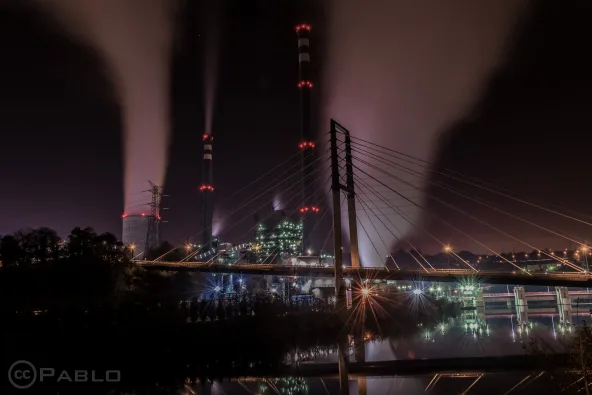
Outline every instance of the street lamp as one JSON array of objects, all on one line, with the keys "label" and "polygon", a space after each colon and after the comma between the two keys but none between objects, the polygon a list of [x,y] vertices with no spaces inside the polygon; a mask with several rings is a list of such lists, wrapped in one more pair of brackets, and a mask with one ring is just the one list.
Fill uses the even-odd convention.
[{"label": "street lamp", "polygon": [[583,253],[585,258],[586,268],[586,272],[589,272],[589,266],[587,258],[589,247],[587,245],[583,245],[581,248],[581,249]]},{"label": "street lamp", "polygon": [[130,245],[129,243],[129,248],[131,252],[131,257],[133,260],[134,255],[134,251],[136,247],[137,246],[133,243],[131,243]]},{"label": "street lamp", "polygon": [[452,247],[450,245],[446,245],[444,246],[444,250],[448,255],[448,263],[449,269],[451,269],[450,256],[451,251],[452,253]]}]

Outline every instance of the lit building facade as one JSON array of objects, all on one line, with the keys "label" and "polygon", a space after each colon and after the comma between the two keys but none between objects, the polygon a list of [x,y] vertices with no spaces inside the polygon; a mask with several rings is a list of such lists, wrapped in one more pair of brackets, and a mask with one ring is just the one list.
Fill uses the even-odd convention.
[{"label": "lit building facade", "polygon": [[303,233],[303,225],[300,218],[293,218],[289,216],[282,210],[276,210],[268,218],[257,225],[253,247],[258,263],[274,263],[279,261],[283,261],[289,257],[298,256],[300,252]]}]

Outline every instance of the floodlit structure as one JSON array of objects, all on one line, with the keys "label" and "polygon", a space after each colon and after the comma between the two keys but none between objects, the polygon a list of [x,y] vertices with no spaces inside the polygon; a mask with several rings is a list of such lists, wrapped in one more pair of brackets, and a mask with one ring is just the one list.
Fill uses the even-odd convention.
[{"label": "floodlit structure", "polygon": [[146,251],[148,236],[150,225],[150,217],[144,214],[136,215],[128,215],[124,214],[122,222],[123,226],[122,237],[122,242],[130,248],[132,255],[138,259],[144,259]]},{"label": "floodlit structure", "polygon": [[204,251],[208,251],[213,248],[215,251],[216,247],[213,244],[214,240],[212,231],[213,221],[213,203],[214,205],[213,194],[214,190],[213,183],[213,159],[212,154],[213,136],[204,133],[203,138],[203,170],[202,183],[199,188],[202,195],[202,242]]},{"label": "floodlit structure", "polygon": [[253,250],[256,254],[258,263],[271,263],[284,260],[290,257],[299,255],[301,242],[303,235],[302,219],[290,217],[284,210],[276,210],[264,221],[258,224],[256,229],[255,240],[253,244]]},{"label": "floodlit structure", "polygon": [[311,103],[311,91],[313,87],[313,83],[311,78],[310,55],[310,36],[311,26],[307,24],[301,24],[296,27],[298,50],[299,74],[299,80],[297,86],[300,91],[301,138],[299,146],[302,152],[301,189],[301,202],[300,213],[303,228],[300,246],[300,253],[304,255],[305,249],[309,247],[304,245],[304,236],[308,238],[309,234],[312,230],[313,226],[309,218],[311,214],[318,214],[319,208],[315,205],[317,199],[310,187],[313,182],[311,175],[314,169],[312,165],[314,160],[314,153],[315,145],[312,134]]},{"label": "floodlit structure", "polygon": [[122,242],[131,250],[132,256],[136,259],[146,259],[149,251],[159,246],[160,240],[159,226],[161,221],[160,212],[160,204],[162,195],[161,191],[161,187],[150,182],[150,189],[143,192],[149,192],[151,197],[146,206],[149,210],[148,214],[144,213],[136,214],[122,214]]}]

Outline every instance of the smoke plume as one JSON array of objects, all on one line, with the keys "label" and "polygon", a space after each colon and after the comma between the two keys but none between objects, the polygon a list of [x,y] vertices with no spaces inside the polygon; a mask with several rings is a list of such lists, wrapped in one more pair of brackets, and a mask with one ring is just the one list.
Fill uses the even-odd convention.
[{"label": "smoke plume", "polygon": [[205,133],[211,136],[212,132],[217,87],[220,33],[220,27],[219,6],[215,0],[207,4],[207,22],[206,20],[207,31],[205,39],[205,50],[206,54],[205,58],[204,77],[204,92],[205,96],[204,100],[205,112]]},{"label": "smoke plume", "polygon": [[[329,118],[333,118],[350,130],[354,135],[428,161],[433,161],[439,135],[451,124],[465,115],[479,98],[489,75],[503,58],[505,43],[525,5],[524,1],[504,0],[405,1],[401,0],[330,0],[326,70],[325,75],[326,89],[322,130],[327,130]],[[379,266],[398,241],[375,217],[372,224],[367,216],[359,215],[364,229],[359,229],[362,261],[367,266]],[[419,223],[420,212],[409,203],[375,181],[371,184],[390,201]],[[423,192],[414,190],[404,183],[383,177],[375,170],[368,172],[418,204],[423,204]],[[403,239],[414,229],[408,220],[388,209],[392,215],[387,219],[394,222],[398,230],[392,233]],[[398,176],[424,189],[425,183],[399,172]],[[385,207],[376,196],[361,197],[375,202],[372,208]],[[382,220],[394,230],[386,218]],[[357,171],[361,178],[369,178]]]},{"label": "smoke plume", "polygon": [[148,180],[158,185],[163,185],[166,170],[169,133],[169,71],[173,8],[174,0],[37,0],[47,6],[76,33],[80,34],[94,45],[104,57],[115,83],[122,110],[124,137],[124,153],[125,173],[124,177],[125,209],[128,214],[140,213],[147,209],[142,203],[146,202],[145,196],[137,193],[149,189]]}]

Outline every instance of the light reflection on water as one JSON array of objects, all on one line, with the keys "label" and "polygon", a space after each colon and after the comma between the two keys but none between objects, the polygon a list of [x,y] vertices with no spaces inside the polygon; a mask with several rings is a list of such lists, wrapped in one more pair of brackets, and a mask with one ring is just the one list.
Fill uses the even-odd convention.
[{"label": "light reflection on water", "polygon": [[[366,343],[366,362],[408,359],[497,356],[525,353],[523,345],[528,343],[531,337],[538,337],[558,346],[563,339],[570,335],[568,330],[561,331],[557,316],[548,315],[532,317],[529,325],[519,330],[515,316],[486,318],[487,330],[464,325],[462,318],[447,321],[445,325],[440,324],[427,335],[425,330],[407,338],[371,341]],[[432,377],[373,377],[365,379],[366,395],[400,394],[423,394]],[[526,375],[517,373],[500,375],[484,375],[472,390],[482,394],[504,393],[521,380]],[[292,395],[307,394],[339,394],[339,382],[334,378],[317,379],[319,378],[299,380],[306,383],[306,391],[278,392]],[[476,377],[455,378],[445,377],[429,393],[436,394],[462,393],[475,381]],[[275,390],[269,385],[263,392],[260,383],[241,383],[241,388],[235,388],[236,384],[215,385],[212,389],[212,394],[235,394],[246,393],[244,386],[254,394],[276,394]],[[304,363],[336,362],[336,352],[327,350],[313,360]],[[361,380],[349,380],[350,394],[360,394]],[[589,314],[585,316],[574,314],[573,323],[584,320],[590,321]],[[542,381],[531,385],[531,390],[545,385]],[[350,358],[354,359],[353,349],[350,354]]]},{"label": "light reflection on water", "polygon": [[[515,316],[504,318],[486,318],[487,328],[471,328],[463,324],[461,319],[451,319],[447,324],[447,330],[442,330],[437,327],[432,330],[425,330],[411,337],[406,338],[370,341],[365,344],[366,362],[411,359],[499,356],[521,354],[525,353],[524,346],[528,344],[531,338],[540,338],[560,349],[562,340],[567,339],[570,335],[572,330],[569,326],[561,325],[558,321],[558,317],[550,315],[531,317],[529,326],[521,327],[517,325]],[[335,350],[331,350],[311,358],[315,361],[307,361],[311,363],[337,362]],[[573,315],[573,322],[590,321],[589,315]],[[353,350],[350,350],[350,357],[353,358]]]},{"label": "light reflection on water", "polygon": [[[561,349],[562,342],[571,335],[573,325],[583,321],[590,322],[591,310],[588,301],[580,303],[573,300],[573,314],[570,322],[562,323],[554,301],[549,303],[551,310],[556,310],[556,314],[546,314],[536,313],[536,308],[531,308],[528,325],[519,326],[515,310],[511,313],[479,316],[474,312],[462,313],[460,317],[444,319],[434,327],[427,328],[419,324],[418,333],[412,336],[375,341],[366,343],[366,361],[379,361],[409,359],[499,356],[521,354],[525,353],[524,347],[534,338],[539,338]],[[512,292],[513,286],[498,285],[486,287],[485,293]],[[526,292],[535,292],[554,291],[554,287],[524,286]],[[335,354],[325,356],[314,358],[318,362],[336,362]]]},{"label": "light reflection on water", "polygon": [[[572,325],[582,321],[590,321],[590,307],[586,302],[581,305],[574,305],[571,322],[561,324],[558,314],[529,314],[529,324],[522,326],[518,325],[515,311],[511,314],[484,315],[476,319],[474,312],[464,313],[453,319],[444,319],[432,327],[425,327],[420,324],[417,333],[406,337],[372,341],[368,341],[365,346],[366,362],[395,360],[441,358],[502,356],[526,353],[524,346],[529,344],[531,338],[540,338],[560,349],[563,341],[568,339],[573,331]],[[359,394],[359,386],[366,386],[368,395],[399,394],[423,394],[432,377],[373,377],[365,379],[365,385],[359,380],[349,380],[350,394]],[[502,375],[485,375],[470,391],[483,394],[504,393],[524,378],[524,374],[519,373]],[[305,394],[339,394],[339,382],[334,378],[299,380],[306,383],[306,391],[278,392],[292,395]],[[462,393],[475,381],[476,377],[448,378],[443,379],[431,390],[432,394]],[[258,383],[241,383],[237,390],[236,383],[211,388],[213,394],[240,394],[248,390],[255,394],[268,394],[279,393],[269,386],[265,390],[259,385],[262,381]],[[314,356],[300,358],[300,363],[316,363],[337,362],[336,350],[315,350]],[[512,288],[504,286],[488,287],[487,292],[493,293],[504,292],[512,292]],[[527,292],[555,291],[546,287],[525,287]],[[529,386],[532,391],[545,385],[542,379]],[[355,360],[353,349],[350,349],[350,359]],[[310,350],[303,350],[302,355],[306,354]]]}]

